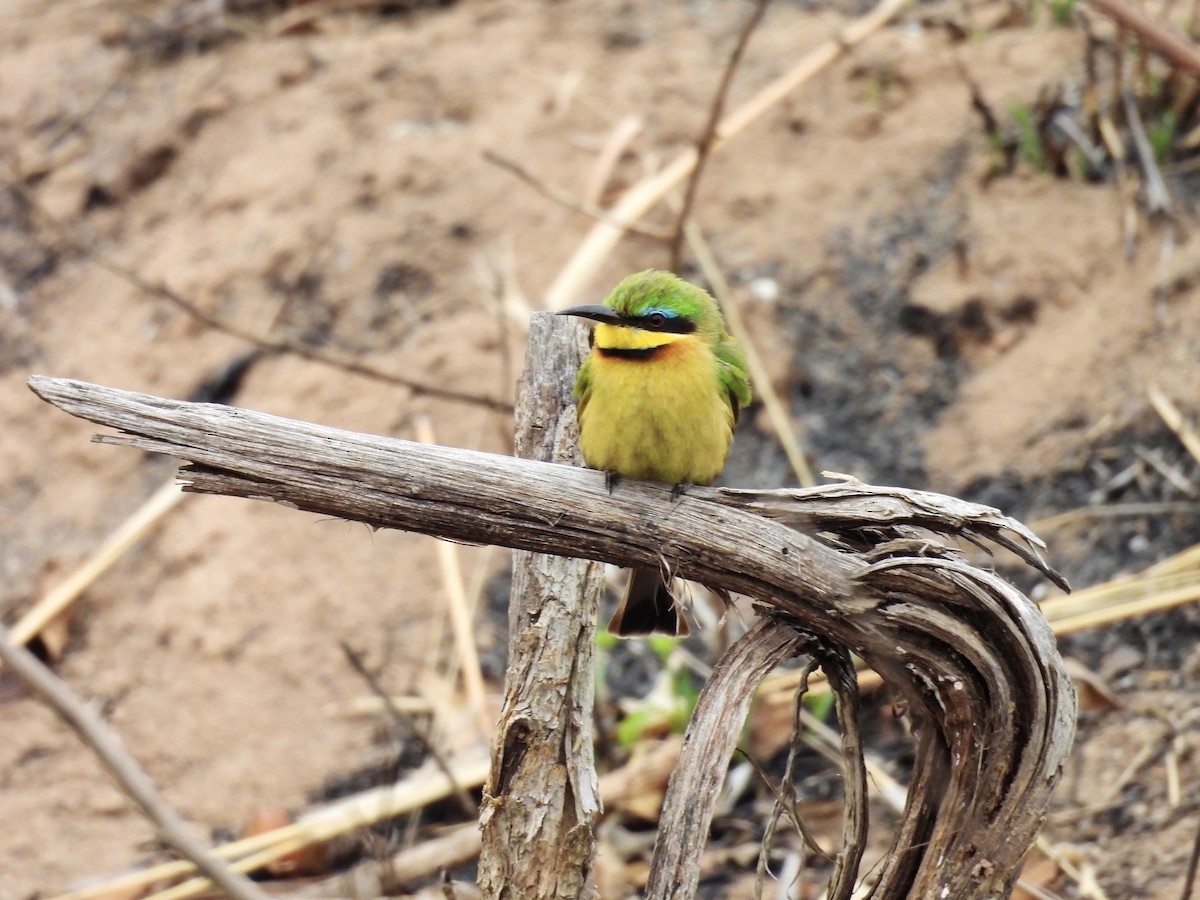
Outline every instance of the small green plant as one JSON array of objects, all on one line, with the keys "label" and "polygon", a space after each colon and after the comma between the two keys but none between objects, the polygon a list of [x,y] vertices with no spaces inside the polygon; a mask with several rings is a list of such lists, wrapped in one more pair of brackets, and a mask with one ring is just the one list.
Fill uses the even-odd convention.
[{"label": "small green plant", "polygon": [[[1147,69],[1142,80],[1143,84],[1143,96],[1160,102],[1164,102],[1164,97],[1167,87],[1167,83],[1161,74],[1153,70]],[[1130,57],[1137,58],[1136,52],[1131,51]]]},{"label": "small green plant", "polygon": [[619,642],[619,638],[609,633],[604,629],[597,629],[596,638],[596,652],[594,670],[594,680],[597,698],[606,696],[606,684],[609,656]]},{"label": "small green plant", "polygon": [[611,652],[619,643],[620,639],[605,629],[597,629],[596,642],[597,649],[603,652]]},{"label": "small green plant", "polygon": [[805,697],[803,703],[808,712],[815,718],[823,722],[827,722],[833,713],[836,701],[832,691],[826,691]]},{"label": "small green plant", "polygon": [[664,667],[653,690],[642,699],[628,704],[628,711],[618,724],[616,736],[619,744],[624,747],[631,747],[649,733],[662,732],[683,733],[697,702],[699,693],[695,677],[673,651],[680,641],[676,638],[653,636],[646,641]]},{"label": "small green plant", "polygon": [[1039,172],[1048,172],[1047,158],[1041,135],[1034,118],[1033,112],[1027,104],[1017,103],[1010,108],[1010,115],[1017,133],[1017,147],[1020,158]]},{"label": "small green plant", "polygon": [[1073,181],[1081,183],[1085,182],[1089,179],[1090,166],[1087,155],[1078,146],[1073,146],[1068,151],[1065,158],[1065,164],[1068,177]]},{"label": "small green plant", "polygon": [[1050,0],[1050,9],[1052,20],[1056,26],[1065,28],[1070,26],[1073,22],[1076,5],[1076,0]]},{"label": "small green plant", "polygon": [[1176,139],[1178,127],[1178,118],[1174,110],[1168,108],[1164,110],[1147,131],[1147,137],[1151,145],[1155,160],[1160,164],[1164,163],[1170,155]]},{"label": "small green plant", "polygon": [[863,102],[880,110],[885,106],[890,96],[901,83],[901,79],[895,68],[886,62],[873,68],[868,82],[863,93]]},{"label": "small green plant", "polygon": [[990,164],[991,176],[996,177],[1007,174],[1011,171],[1011,155],[1005,137],[1001,131],[988,131],[987,137],[990,154]]}]

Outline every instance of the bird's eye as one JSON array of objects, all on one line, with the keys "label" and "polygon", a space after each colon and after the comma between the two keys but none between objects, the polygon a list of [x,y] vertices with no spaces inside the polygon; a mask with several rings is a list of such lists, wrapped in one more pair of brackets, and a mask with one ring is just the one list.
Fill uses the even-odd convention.
[{"label": "bird's eye", "polygon": [[647,326],[652,329],[661,329],[666,322],[666,316],[658,311],[647,316],[645,320]]}]

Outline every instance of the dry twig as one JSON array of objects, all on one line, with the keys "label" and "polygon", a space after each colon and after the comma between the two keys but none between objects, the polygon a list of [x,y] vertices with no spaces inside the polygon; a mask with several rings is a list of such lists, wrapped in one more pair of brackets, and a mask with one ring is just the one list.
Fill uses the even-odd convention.
[{"label": "dry twig", "polygon": [[66,685],[28,651],[11,640],[6,630],[0,627],[0,658],[22,679],[24,683],[66,723],[95,754],[124,792],[143,812],[166,842],[188,860],[231,898],[238,900],[266,900],[266,895],[247,879],[234,873],[216,856],[190,833],[187,825],[175,810],[169,806],[133,758],[120,744],[103,720]]},{"label": "dry twig", "polygon": [[836,714],[841,733],[841,750],[843,773],[844,807],[842,847],[836,858],[827,893],[830,898],[850,897],[853,893],[867,840],[868,815],[867,792],[867,769],[858,717],[859,709],[858,686],[850,654],[846,649],[818,646],[813,650],[827,676],[836,696]]},{"label": "dry twig", "polygon": [[[808,831],[795,810],[796,796],[794,770],[798,752],[803,743],[804,726],[801,721],[809,680],[817,665],[815,658],[796,673],[800,680],[793,692],[792,734],[779,788],[775,792],[775,801],[768,819],[761,842],[754,889],[754,900],[761,900],[762,885],[769,866],[769,860],[779,819],[784,812],[788,814],[802,840],[804,849],[810,850],[827,860],[832,859]],[[774,789],[771,778],[754,762],[756,769],[764,782]],[[759,693],[763,688],[763,683],[759,683]]]},{"label": "dry twig", "polygon": [[[461,671],[466,694],[482,736],[486,738],[491,735],[491,723],[487,708],[485,685],[475,640],[473,623],[462,575],[457,545],[449,541],[438,541],[437,546],[438,562],[458,658],[458,667]],[[417,436],[422,443],[434,444],[434,434],[430,420],[423,416],[415,420]]]},{"label": "dry twig", "polygon": [[[660,172],[640,182],[628,191],[609,213],[615,223],[601,222],[596,224],[558,275],[546,294],[545,305],[552,310],[564,308],[574,302],[582,294],[629,224],[635,223],[693,170],[698,158],[697,150],[691,147]],[[717,127],[710,152],[717,150],[756,121],[797,87],[806,82],[889,22],[907,6],[910,0],[882,0],[871,12],[853,22],[838,34],[820,45],[790,70],[762,89],[747,102],[721,120]]]},{"label": "dry twig", "polygon": [[671,240],[670,235],[664,232],[655,231],[639,225],[621,223],[603,208],[587,200],[577,199],[568,192],[549,184],[532,173],[519,163],[490,150],[485,150],[482,155],[485,160],[509,172],[538,193],[554,202],[601,222],[607,223],[624,231],[661,242]]},{"label": "dry twig", "polygon": [[670,270],[679,274],[685,235],[685,227],[689,220],[700,180],[717,135],[717,130],[733,78],[751,36],[762,20],[770,0],[754,0],[754,5],[743,24],[723,71],[716,91],[710,103],[709,114],[703,131],[696,145],[696,158],[686,184],[683,199],[670,245]]},{"label": "dry twig", "polygon": [[[413,882],[435,875],[439,871],[468,862],[480,854],[482,839],[478,823],[460,825],[445,834],[398,852],[383,864],[385,871],[379,888],[385,893],[400,891]],[[677,738],[667,738],[647,753],[637,755],[620,768],[607,773],[599,779],[600,797],[609,810],[618,808],[631,797],[640,796],[648,784],[660,784],[666,781],[679,756],[681,741]],[[361,863],[359,867],[377,868],[379,863],[373,861]]]},{"label": "dry twig", "polygon": [[1180,896],[1181,900],[1191,900],[1194,896],[1193,892],[1197,878],[1197,872],[1200,867],[1200,827],[1198,827],[1189,858],[1182,892]]},{"label": "dry twig", "polygon": [[1126,119],[1143,172],[1146,204],[1152,217],[1162,216],[1169,217],[1173,211],[1170,194],[1160,171],[1134,99],[1128,91],[1123,91],[1122,95]]},{"label": "dry twig", "polygon": [[42,597],[12,628],[10,637],[13,642],[20,645],[26,644],[61,613],[98,578],[167,515],[185,496],[173,476],[115,530],[91,556],[65,580]]},{"label": "dry twig", "polygon": [[[618,122],[609,133],[594,163],[583,193],[584,202],[599,205],[611,177],[622,156],[643,127],[642,117],[634,115],[627,115]],[[670,239],[664,233],[663,240]]]},{"label": "dry twig", "polygon": [[1140,9],[1133,8],[1120,0],[1088,0],[1089,5],[1115,21],[1119,25],[1137,34],[1140,39],[1175,65],[1195,75],[1200,75],[1200,50],[1186,37],[1176,32],[1169,26],[1154,19]]},{"label": "dry twig", "polygon": [[1077,524],[1087,525],[1091,519],[1096,519],[1158,515],[1169,515],[1177,513],[1190,514],[1200,514],[1200,504],[1193,502],[1178,502],[1144,503],[1132,502],[1110,504],[1099,506],[1086,506],[1074,508],[1030,523],[1030,527],[1038,533],[1042,533]]},{"label": "dry twig", "polygon": [[1056,635],[1060,636],[1163,610],[1200,600],[1200,572],[1193,570],[1176,572],[1158,572],[1147,570],[1132,576],[1125,576],[1078,591],[1069,597],[1058,597],[1042,602],[1041,607]]},{"label": "dry twig", "polygon": [[1178,408],[1161,390],[1158,386],[1151,384],[1148,389],[1150,399],[1156,411],[1168,427],[1173,431],[1196,462],[1200,465],[1200,435],[1184,416]]},{"label": "dry twig", "polygon": [[411,716],[401,710],[367,666],[357,651],[344,641],[340,641],[339,645],[348,662],[381,703],[396,731],[418,744],[423,755],[432,760],[452,785],[454,795],[465,815],[469,817],[476,815],[476,806],[463,786],[456,784],[453,772],[444,756],[426,736],[411,720]]},{"label": "dry twig", "polygon": [[[305,814],[295,823],[213,848],[212,855],[229,862],[229,868],[239,872],[253,872],[304,847],[325,842],[339,835],[421,808],[451,795],[456,786],[477,788],[487,775],[488,761],[482,754],[448,760],[451,773],[449,777],[431,763],[411,773],[395,784],[374,788]],[[189,860],[179,860],[124,875],[105,883],[65,894],[53,900],[101,900],[120,890],[131,890],[193,874],[196,868]],[[155,900],[178,900],[199,895],[211,889],[211,881],[198,876],[157,895]]]},{"label": "dry twig", "polygon": [[290,354],[353,374],[388,384],[404,387],[416,393],[449,401],[464,403],[502,412],[511,412],[513,405],[501,399],[469,392],[452,390],[409,377],[382,370],[352,357],[302,343],[272,338],[232,323],[208,311],[194,301],[162,283],[152,282],[103,253],[43,207],[18,178],[9,178],[6,185],[55,233],[58,239],[99,267],[113,274],[142,292],[166,301],[205,326],[249,343],[265,351]]},{"label": "dry twig", "polygon": [[745,347],[752,383],[761,400],[791,467],[801,485],[807,487],[815,485],[816,481],[806,455],[797,437],[795,424],[774,387],[766,367],[747,329],[737,301],[701,230],[694,220],[689,219],[682,224],[694,253],[706,278],[720,303],[731,332]]}]

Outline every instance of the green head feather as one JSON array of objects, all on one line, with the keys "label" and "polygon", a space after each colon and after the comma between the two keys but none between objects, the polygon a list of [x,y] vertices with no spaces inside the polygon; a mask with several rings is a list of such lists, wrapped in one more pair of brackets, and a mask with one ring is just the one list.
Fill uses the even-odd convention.
[{"label": "green head feather", "polygon": [[703,289],[687,282],[668,272],[651,269],[629,276],[618,284],[605,302],[620,315],[633,318],[645,316],[655,311],[687,319],[694,323],[697,332],[715,341],[725,334],[724,321],[716,301]]},{"label": "green head feather", "polygon": [[[658,312],[670,317],[689,321],[694,327],[694,334],[710,344],[718,362],[718,376],[722,390],[727,393],[736,418],[737,411],[750,403],[752,398],[746,354],[738,341],[727,333],[724,320],[717,303],[706,291],[667,272],[656,270],[647,270],[625,278],[619,283],[604,303],[620,316],[631,319],[641,319]],[[581,379],[587,378],[581,370]]]}]

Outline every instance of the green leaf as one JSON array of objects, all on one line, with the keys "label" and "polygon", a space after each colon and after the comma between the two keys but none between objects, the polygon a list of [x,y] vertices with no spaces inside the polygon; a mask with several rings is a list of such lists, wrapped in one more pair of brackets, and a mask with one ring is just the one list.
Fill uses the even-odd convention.
[{"label": "green leaf", "polygon": [[832,692],[823,692],[823,693],[806,696],[804,700],[804,705],[815,718],[823,722],[827,722],[833,713],[835,705],[835,698]]},{"label": "green leaf", "polygon": [[651,635],[646,639],[649,647],[659,659],[662,664],[666,664],[674,649],[680,643],[678,638],[660,635]]}]

